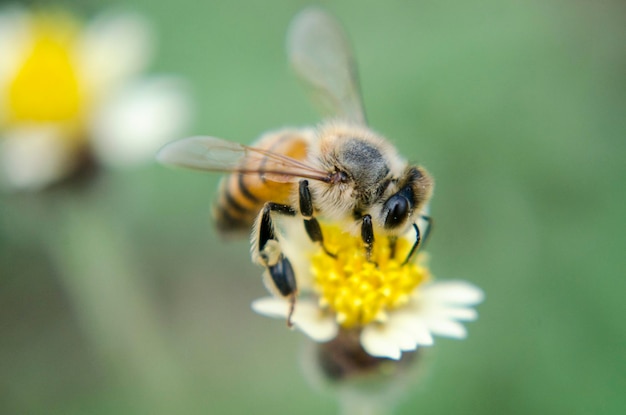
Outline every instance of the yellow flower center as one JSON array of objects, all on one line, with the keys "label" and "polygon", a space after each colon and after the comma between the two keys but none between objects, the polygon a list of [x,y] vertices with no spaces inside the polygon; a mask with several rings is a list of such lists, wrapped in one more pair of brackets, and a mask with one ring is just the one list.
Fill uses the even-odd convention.
[{"label": "yellow flower center", "polygon": [[336,253],[336,258],[332,258],[321,249],[312,256],[311,262],[315,289],[319,296],[320,306],[335,313],[337,321],[340,325],[346,328],[365,325],[373,321],[384,321],[387,312],[406,304],[417,286],[429,279],[430,275],[427,267],[417,262],[412,262],[402,265],[412,245],[411,241],[404,238],[398,238],[393,256],[389,237],[377,236],[370,262],[366,259],[364,246],[361,239],[342,232],[340,228],[333,226],[323,226],[325,244],[330,252]]},{"label": "yellow flower center", "polygon": [[31,31],[32,41],[29,48],[25,53],[8,87],[8,116],[10,122],[38,122],[77,121],[84,103],[73,55],[77,32],[75,23],[67,16],[59,15],[46,15],[33,18]]}]

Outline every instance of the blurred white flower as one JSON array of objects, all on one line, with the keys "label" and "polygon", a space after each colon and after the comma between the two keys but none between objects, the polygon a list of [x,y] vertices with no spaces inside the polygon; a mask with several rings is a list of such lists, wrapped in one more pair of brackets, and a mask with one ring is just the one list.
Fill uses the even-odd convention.
[{"label": "blurred white flower", "polygon": [[[305,244],[297,238],[284,237],[282,245],[289,251],[288,256],[293,262],[300,293],[292,319],[293,325],[318,342],[326,342],[336,337],[341,330],[357,332],[363,349],[371,356],[399,360],[405,351],[414,351],[420,346],[429,346],[433,344],[433,335],[462,339],[468,334],[460,321],[471,321],[477,319],[477,312],[472,308],[483,300],[483,292],[472,284],[461,281],[432,282],[428,269],[425,265],[425,254],[419,254],[416,260],[403,264],[413,242],[414,234],[409,234],[397,240],[395,252],[390,248],[390,241],[384,236],[377,238],[371,262],[366,260],[361,239],[344,233],[338,227],[324,226],[325,246],[336,255],[336,259],[326,255],[323,250],[313,244]],[[290,307],[288,300],[276,297],[264,297],[253,302],[252,307],[257,313],[276,318],[287,318]]]},{"label": "blurred white flower", "polygon": [[136,14],[119,12],[100,15],[85,25],[63,12],[33,12],[19,8],[0,10],[0,180],[4,186],[14,189],[37,190],[64,178],[73,172],[87,159],[103,164],[120,166],[153,160],[155,152],[162,144],[183,133],[189,123],[191,110],[188,92],[182,80],[171,76],[141,76],[152,58],[153,38],[148,21]]}]

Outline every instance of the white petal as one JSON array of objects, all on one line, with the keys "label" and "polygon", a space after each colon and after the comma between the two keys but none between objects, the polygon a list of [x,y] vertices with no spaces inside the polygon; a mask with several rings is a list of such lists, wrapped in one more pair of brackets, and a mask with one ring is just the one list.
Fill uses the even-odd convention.
[{"label": "white petal", "polygon": [[366,352],[372,356],[377,357],[383,357],[397,360],[401,358],[402,351],[394,335],[389,333],[388,326],[370,324],[363,329],[360,337],[361,345]]},{"label": "white petal", "polygon": [[482,291],[470,284],[459,281],[454,282],[434,283],[426,287],[406,306],[390,313],[387,321],[383,324],[371,324],[364,328],[361,335],[361,343],[366,352],[373,356],[400,359],[402,351],[414,350],[421,345],[428,346],[433,344],[432,334],[455,338],[465,338],[467,334],[466,328],[455,320],[467,320],[476,319],[476,311],[468,307],[460,307],[456,305],[468,305],[480,302],[483,296]]},{"label": "white petal", "polygon": [[396,313],[392,313],[387,324],[391,325],[398,330],[404,331],[411,336],[416,345],[429,346],[433,344],[434,342],[433,338],[429,329],[422,318],[418,315],[412,315],[411,313],[401,312]]},{"label": "white petal", "polygon": [[318,342],[324,342],[333,339],[337,334],[338,330],[338,326],[331,316],[322,314],[317,305],[309,302],[300,302],[296,304],[296,310],[292,319],[294,325],[314,340]]},{"label": "white petal", "polygon": [[463,321],[473,321],[477,319],[478,315],[477,311],[471,308],[455,307],[441,307],[428,313],[436,314],[451,319]]},{"label": "white petal", "polygon": [[[294,313],[292,317],[292,321],[295,327],[317,342],[323,342],[331,340],[337,335],[338,327],[332,317],[323,313],[313,301],[303,300],[299,300],[296,304]],[[253,301],[252,306],[253,310],[260,314],[276,318],[287,318],[290,306],[287,300],[273,297],[266,297]]]},{"label": "white petal", "polygon": [[384,335],[387,337],[388,341],[394,344],[402,351],[411,351],[416,349],[418,345],[410,331],[406,330],[406,328],[399,325],[393,320],[388,321],[379,325],[378,329],[380,333],[384,332]]},{"label": "white petal", "polygon": [[402,330],[398,330],[394,327],[390,325],[390,335],[393,336],[395,342],[402,351],[411,351],[416,349],[418,345],[414,339],[410,332]]},{"label": "white petal", "polygon": [[483,291],[479,288],[471,284],[464,281],[446,281],[444,282],[437,282],[426,285],[421,290],[424,300],[453,305],[474,305],[483,301],[484,297]]},{"label": "white petal", "polygon": [[273,297],[263,297],[252,302],[251,306],[254,311],[262,315],[274,318],[287,318],[289,311],[289,304],[285,301],[281,299]]},{"label": "white petal", "polygon": [[136,83],[110,99],[94,117],[92,125],[92,142],[97,158],[109,165],[127,165],[154,160],[157,150],[165,143],[180,137],[187,128],[191,117],[191,104],[186,86],[180,79],[164,76],[147,79]]},{"label": "white petal", "polygon": [[62,128],[54,125],[39,125],[35,126],[27,126],[4,132],[4,137],[0,137],[0,175],[6,187],[17,190],[38,190],[64,177],[74,168],[77,161],[77,148],[71,144],[72,140],[67,138]]},{"label": "white petal", "polygon": [[461,339],[465,338],[467,335],[467,331],[463,325],[455,321],[443,318],[436,318],[432,319],[427,319],[426,323],[429,329],[433,334],[441,336],[446,337]]},{"label": "white petal", "polygon": [[152,31],[147,20],[139,15],[131,13],[116,12],[100,15],[86,27],[77,51],[79,69],[90,93],[94,94],[96,100],[145,69],[152,57],[153,45]]}]

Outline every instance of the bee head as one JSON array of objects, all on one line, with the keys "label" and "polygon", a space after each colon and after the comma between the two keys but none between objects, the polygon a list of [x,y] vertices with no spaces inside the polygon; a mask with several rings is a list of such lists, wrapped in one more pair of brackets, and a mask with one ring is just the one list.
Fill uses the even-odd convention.
[{"label": "bee head", "polygon": [[433,188],[433,181],[424,169],[416,166],[412,166],[407,168],[403,177],[398,182],[397,191],[389,196],[384,202],[380,214],[381,223],[383,228],[390,231],[400,229],[404,229],[415,212],[420,212],[426,203],[430,198]]}]

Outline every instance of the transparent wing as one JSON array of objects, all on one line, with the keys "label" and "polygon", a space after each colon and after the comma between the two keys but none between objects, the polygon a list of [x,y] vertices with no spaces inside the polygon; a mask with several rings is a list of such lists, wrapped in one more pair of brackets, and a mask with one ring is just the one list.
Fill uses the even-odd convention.
[{"label": "transparent wing", "polygon": [[303,162],[284,155],[262,149],[251,147],[217,138],[206,136],[195,136],[170,143],[164,146],[157,154],[157,160],[164,164],[205,171],[224,172],[236,172],[246,174],[260,175],[269,180],[280,182],[292,182],[300,178],[304,178],[323,181],[330,181],[329,174],[318,169],[314,168]]},{"label": "transparent wing", "polygon": [[359,87],[355,62],[347,36],[337,20],[320,8],[311,7],[302,11],[294,17],[290,25],[287,38],[287,46],[289,59],[296,72],[310,90],[313,100],[321,106],[323,111],[332,116],[339,116],[354,122],[364,124],[366,120]]}]

